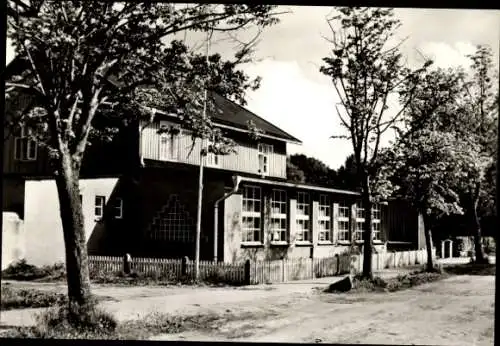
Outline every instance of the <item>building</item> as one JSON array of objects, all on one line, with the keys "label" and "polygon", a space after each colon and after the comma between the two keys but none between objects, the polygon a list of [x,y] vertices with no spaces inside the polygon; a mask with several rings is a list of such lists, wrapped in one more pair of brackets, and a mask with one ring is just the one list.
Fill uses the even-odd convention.
[{"label": "building", "polygon": [[[208,154],[204,179],[200,259],[230,262],[246,259],[274,259],[290,257],[326,257],[346,251],[351,245],[361,245],[365,214],[357,192],[288,182],[286,175],[287,143],[301,144],[300,140],[233,102],[212,93],[219,112],[213,115],[214,123],[237,143],[236,154],[224,155]],[[89,255],[120,256],[128,252],[134,257],[194,258],[194,253],[200,143],[192,144],[190,133],[183,129],[178,133],[161,134],[158,129],[180,123],[175,116],[159,113],[154,122],[149,124],[137,122],[122,126],[118,135],[109,143],[90,147],[83,163],[80,186]],[[16,212],[24,221],[24,252],[28,262],[40,265],[64,260],[64,247],[57,192],[46,150],[27,138],[22,131],[12,136],[4,136],[3,212]],[[376,251],[385,251],[388,240],[408,242],[421,249],[424,243],[421,223],[415,212],[399,202],[374,207],[374,242]],[[26,95],[7,102],[7,119],[20,109],[28,107],[33,99]],[[247,127],[247,121],[251,121],[263,132],[258,141],[252,138]]]}]

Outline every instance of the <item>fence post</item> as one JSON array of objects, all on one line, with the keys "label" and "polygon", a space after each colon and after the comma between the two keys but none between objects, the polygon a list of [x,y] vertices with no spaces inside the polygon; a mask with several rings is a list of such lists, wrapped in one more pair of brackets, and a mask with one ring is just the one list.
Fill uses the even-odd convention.
[{"label": "fence post", "polygon": [[282,273],[282,282],[285,282],[285,264],[283,256],[281,259]]},{"label": "fence post", "polygon": [[123,258],[123,272],[128,275],[131,271],[131,263],[132,259],[130,255],[131,254],[126,253]]},{"label": "fence post", "polygon": [[189,261],[189,258],[186,256],[182,258],[181,267],[181,273],[183,276],[187,275],[187,265]]},{"label": "fence post", "polygon": [[250,259],[248,259],[245,261],[244,272],[244,284],[246,285],[250,285],[251,283],[250,270],[251,264]]}]

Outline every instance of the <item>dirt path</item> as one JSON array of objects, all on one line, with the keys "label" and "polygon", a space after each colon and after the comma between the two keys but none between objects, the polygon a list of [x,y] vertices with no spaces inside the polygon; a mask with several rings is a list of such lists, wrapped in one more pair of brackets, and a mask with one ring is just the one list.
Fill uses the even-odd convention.
[{"label": "dirt path", "polygon": [[423,285],[414,289],[388,294],[331,295],[321,294],[304,294],[273,302],[268,300],[258,300],[248,303],[240,303],[239,308],[251,311],[273,311],[272,317],[266,317],[227,323],[224,327],[214,331],[195,331],[172,335],[161,335],[153,338],[157,340],[221,341],[281,342],[328,343],[421,344],[460,345],[493,345],[494,311],[494,276],[456,276],[440,282]]},{"label": "dirt path", "polygon": [[[241,303],[257,301],[279,301],[281,297],[293,297],[298,294],[311,294],[314,287],[323,287],[344,277],[335,277],[282,284],[239,287],[223,287],[215,288],[209,287],[177,286],[123,286],[93,285],[92,292],[99,297],[107,298],[100,305],[114,315],[118,321],[122,322],[127,320],[141,318],[149,313],[156,312],[175,314],[196,314],[201,313],[207,308],[223,310],[237,308]],[[35,324],[34,315],[46,309],[41,309],[20,309],[0,312],[0,326],[28,326]],[[33,288],[64,293],[66,292],[66,285],[59,283],[8,282],[10,286],[22,288]]]}]

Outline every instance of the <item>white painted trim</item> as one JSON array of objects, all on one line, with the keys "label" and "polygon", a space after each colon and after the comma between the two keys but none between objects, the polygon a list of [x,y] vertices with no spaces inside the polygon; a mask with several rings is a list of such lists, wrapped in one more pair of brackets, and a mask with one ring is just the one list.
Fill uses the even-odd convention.
[{"label": "white painted trim", "polygon": [[241,182],[246,182],[262,184],[279,186],[288,187],[307,190],[317,191],[321,191],[327,193],[335,193],[340,194],[360,196],[361,194],[357,192],[345,190],[326,188],[317,186],[291,183],[287,182],[273,181],[265,179],[257,178],[246,177],[237,175]]},{"label": "white painted trim", "polygon": [[[281,138],[276,136],[270,135],[264,133],[259,135],[261,136],[261,137],[278,140],[293,144],[301,145],[304,144],[300,141],[293,140]],[[233,126],[223,124],[216,121],[212,121],[217,126],[221,128],[229,129],[240,132],[246,133],[250,133],[250,131]],[[156,113],[174,118],[178,118],[178,115],[173,113],[168,113],[168,114],[162,111],[155,108],[147,107],[152,109]]]}]

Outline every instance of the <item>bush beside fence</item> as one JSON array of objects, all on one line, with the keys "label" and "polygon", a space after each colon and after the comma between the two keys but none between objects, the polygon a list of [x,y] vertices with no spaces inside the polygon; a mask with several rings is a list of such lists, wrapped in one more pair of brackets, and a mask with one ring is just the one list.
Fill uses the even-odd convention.
[{"label": "bush beside fence", "polygon": [[[333,276],[362,271],[363,255],[352,255],[347,253],[326,258],[296,258],[268,261],[250,261],[238,263],[228,263],[208,261],[200,261],[200,280],[216,283],[245,284],[253,284],[276,283]],[[194,262],[180,259],[133,258],[131,265],[132,271],[157,280],[176,281],[194,277]],[[426,263],[427,255],[425,249],[416,251],[409,251],[378,253],[372,255],[372,267],[374,271],[382,270],[388,268],[394,268],[412,266]],[[91,277],[113,274],[124,271],[124,260],[120,257],[96,256],[89,256],[89,268]]]}]

